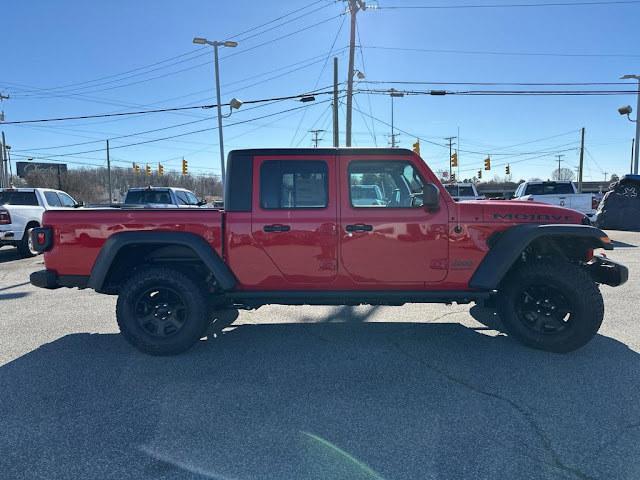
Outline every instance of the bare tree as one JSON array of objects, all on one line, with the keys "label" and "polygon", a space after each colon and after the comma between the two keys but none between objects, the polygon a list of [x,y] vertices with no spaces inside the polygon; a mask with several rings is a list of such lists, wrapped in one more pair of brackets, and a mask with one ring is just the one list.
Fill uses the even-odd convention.
[{"label": "bare tree", "polygon": [[[168,172],[163,175],[154,172],[150,176],[144,173],[136,174],[130,169],[116,167],[111,169],[111,176],[114,198],[110,201],[121,201],[128,190],[134,187],[157,186],[168,186],[185,188],[194,192],[199,198],[216,199],[220,198],[222,193],[222,186],[219,177],[210,174],[200,175],[182,175],[176,172]],[[78,201],[82,201],[86,203],[110,203],[108,188],[107,169],[102,168],[96,169],[73,169],[59,175],[55,171],[37,170],[31,172],[25,177],[24,182],[28,187],[52,188],[66,191]]]},{"label": "bare tree", "polygon": [[552,172],[551,178],[554,180],[574,180],[575,176],[574,171],[568,168],[561,168],[559,169],[560,170],[556,169]]}]

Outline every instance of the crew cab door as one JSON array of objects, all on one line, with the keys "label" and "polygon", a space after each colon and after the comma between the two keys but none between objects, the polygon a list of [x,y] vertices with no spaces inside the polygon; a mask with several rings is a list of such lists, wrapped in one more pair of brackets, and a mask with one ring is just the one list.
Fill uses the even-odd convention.
[{"label": "crew cab door", "polygon": [[[342,265],[355,282],[380,286],[386,284],[406,284],[420,286],[427,282],[441,281],[446,277],[448,267],[447,204],[441,200],[439,212],[429,213],[421,206],[411,206],[417,203],[421,205],[420,196],[424,183],[439,183],[425,165],[420,165],[410,156],[366,156],[344,155],[339,157],[340,169],[340,227],[339,231]],[[358,196],[363,187],[375,185],[382,191],[382,199],[361,200]]]},{"label": "crew cab door", "polygon": [[333,281],[337,274],[337,210],[336,159],[331,155],[289,155],[280,157],[264,156],[254,156],[253,187],[254,195],[252,201],[252,235],[288,282],[299,283],[321,283]]}]

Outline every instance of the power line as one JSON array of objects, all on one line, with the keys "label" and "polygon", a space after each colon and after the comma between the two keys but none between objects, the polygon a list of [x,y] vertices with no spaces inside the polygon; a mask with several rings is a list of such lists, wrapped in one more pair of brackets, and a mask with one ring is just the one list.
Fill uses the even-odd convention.
[{"label": "power line", "polygon": [[[109,117],[158,113],[196,109],[208,109],[217,107],[217,103],[212,105],[204,105],[159,109],[133,112],[111,113],[70,117],[64,117],[44,119],[15,121],[9,122],[0,122],[0,125],[12,125],[30,123],[38,123],[60,121]],[[253,100],[243,102],[243,104],[250,104],[274,101],[300,98],[311,95],[324,95],[333,94],[333,91],[325,91],[321,92],[311,92],[303,94],[265,99]],[[229,103],[225,103],[220,106],[229,106]]]},{"label": "power line", "polygon": [[494,51],[460,50],[438,49],[426,49],[406,47],[364,46],[360,44],[359,48],[399,51],[435,53],[460,54],[489,55],[520,56],[540,56],[563,57],[591,57],[596,58],[600,57],[605,58],[613,57],[628,58],[638,58],[640,55],[636,54],[580,54],[568,53],[548,52],[544,53],[536,52],[516,52]]},{"label": "power line", "polygon": [[454,82],[432,81],[366,81],[367,83],[376,84],[390,84],[413,85],[463,85],[486,86],[580,86],[613,85],[636,85],[636,82]]},{"label": "power line", "polygon": [[506,8],[524,8],[547,7],[563,7],[586,6],[601,6],[616,5],[635,4],[640,3],[640,0],[614,0],[610,1],[582,1],[570,2],[548,3],[531,3],[509,4],[488,4],[480,5],[476,4],[458,5],[441,5],[419,6],[393,6],[373,7],[376,9],[400,10],[409,9],[463,9]]},{"label": "power line", "polygon": [[[314,86],[314,90],[319,83],[323,72],[326,66],[326,64],[337,41],[340,33],[341,32],[347,16],[343,16],[343,20],[340,25],[333,42],[325,58],[322,68]],[[299,131],[301,125],[304,119],[306,111],[305,111],[302,116],[298,124],[290,145],[291,146],[295,140]]]},{"label": "power line", "polygon": [[[130,70],[90,80],[48,88],[28,87],[34,91],[46,91],[50,92],[71,87],[90,84],[113,78],[118,77],[159,65],[181,58],[194,55],[190,60],[206,55],[210,55],[209,48],[205,46],[164,60]],[[254,31],[264,26],[278,21],[308,8],[322,2],[316,1],[305,6],[267,22],[235,35],[229,37],[238,37],[252,31]],[[162,68],[167,68],[176,64],[181,63],[188,60],[182,60],[182,61],[163,66]],[[301,16],[278,25],[281,26],[301,18]],[[154,69],[137,75],[143,75],[160,69]],[[130,77],[125,77],[116,81],[123,80]],[[318,10],[316,10],[307,13],[312,13]],[[92,85],[90,88],[98,85]],[[258,35],[256,34],[251,37]]]},{"label": "power line", "polygon": [[[160,138],[111,147],[111,150],[130,147],[177,138],[198,133],[215,130],[218,128],[216,127],[207,128]],[[305,104],[301,106],[265,115],[251,119],[236,122],[227,124],[228,127],[252,122],[260,119],[267,118],[289,112],[329,102],[331,100],[329,99],[311,104]],[[60,154],[38,157],[43,159],[57,157],[55,158],[79,155],[88,153],[101,152],[105,149],[94,149],[78,152],[64,153]]]}]

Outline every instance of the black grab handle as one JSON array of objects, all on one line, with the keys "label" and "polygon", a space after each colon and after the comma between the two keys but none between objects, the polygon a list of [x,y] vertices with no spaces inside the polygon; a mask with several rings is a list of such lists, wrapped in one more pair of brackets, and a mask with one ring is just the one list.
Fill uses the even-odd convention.
[{"label": "black grab handle", "polygon": [[283,232],[290,231],[290,226],[284,225],[266,225],[262,228],[264,232]]}]

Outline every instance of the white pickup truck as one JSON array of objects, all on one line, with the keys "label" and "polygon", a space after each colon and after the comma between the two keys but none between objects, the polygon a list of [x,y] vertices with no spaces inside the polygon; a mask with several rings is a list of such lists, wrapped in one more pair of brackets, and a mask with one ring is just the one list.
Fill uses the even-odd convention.
[{"label": "white pickup truck", "polygon": [[455,201],[479,200],[483,200],[487,197],[478,193],[476,188],[473,183],[450,183],[444,185],[446,189],[453,199]]},{"label": "white pickup truck", "polygon": [[128,190],[123,203],[127,205],[142,205],[151,207],[168,208],[174,207],[181,208],[191,208],[200,207],[206,204],[206,201],[199,201],[191,191],[182,188],[170,187],[154,187],[150,186],[145,188],[132,188]]},{"label": "white pickup truck", "polygon": [[24,256],[31,256],[35,253],[30,243],[31,239],[28,233],[30,229],[41,226],[43,211],[55,208],[73,208],[79,206],[73,198],[64,192],[50,189],[34,188],[9,188],[0,190],[0,246],[11,245],[18,247],[19,252]]},{"label": "white pickup truck", "polygon": [[590,217],[595,214],[598,204],[596,195],[589,193],[579,194],[574,183],[568,180],[560,180],[556,181],[535,181],[525,182],[519,185],[515,192],[513,200],[520,201],[533,201],[561,206],[578,211]]}]

